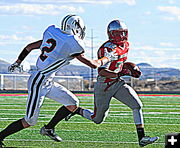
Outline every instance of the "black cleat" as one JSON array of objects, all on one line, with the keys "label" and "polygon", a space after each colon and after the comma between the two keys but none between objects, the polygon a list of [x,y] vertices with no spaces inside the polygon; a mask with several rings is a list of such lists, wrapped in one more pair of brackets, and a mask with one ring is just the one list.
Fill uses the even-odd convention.
[{"label": "black cleat", "polygon": [[143,147],[149,144],[151,144],[158,140],[160,138],[158,137],[152,137],[146,136],[142,138],[139,143],[140,147]]},{"label": "black cleat", "polygon": [[40,134],[45,136],[45,135],[49,137],[53,140],[59,142],[63,141],[62,140],[55,132],[54,129],[47,129],[44,127],[43,126],[40,130]]}]

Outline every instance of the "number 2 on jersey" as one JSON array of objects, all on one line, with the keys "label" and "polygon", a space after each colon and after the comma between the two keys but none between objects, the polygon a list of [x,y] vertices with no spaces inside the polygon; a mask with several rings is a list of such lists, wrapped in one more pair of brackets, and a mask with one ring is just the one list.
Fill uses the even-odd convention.
[{"label": "number 2 on jersey", "polygon": [[49,39],[45,42],[52,45],[49,47],[46,46],[42,48],[42,52],[40,56],[40,58],[42,61],[46,61],[45,60],[48,56],[44,54],[45,52],[48,53],[53,51],[56,46],[56,41],[55,40],[51,38],[52,39]]}]

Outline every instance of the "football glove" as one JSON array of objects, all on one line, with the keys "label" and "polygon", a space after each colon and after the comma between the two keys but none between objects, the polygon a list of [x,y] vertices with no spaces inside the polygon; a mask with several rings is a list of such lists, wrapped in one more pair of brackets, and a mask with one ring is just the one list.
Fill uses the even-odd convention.
[{"label": "football glove", "polygon": [[118,60],[118,56],[116,52],[115,54],[116,51],[114,51],[108,52],[106,47],[104,51],[104,56],[108,58],[110,62],[111,61]]},{"label": "football glove", "polygon": [[15,71],[17,68],[20,73],[21,71],[20,63],[15,62],[8,67],[8,72],[12,72],[11,73]]}]

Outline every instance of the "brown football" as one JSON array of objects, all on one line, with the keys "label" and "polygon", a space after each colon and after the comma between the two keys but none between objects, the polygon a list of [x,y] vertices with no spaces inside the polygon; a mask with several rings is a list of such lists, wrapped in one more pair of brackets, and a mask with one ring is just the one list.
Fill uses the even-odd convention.
[{"label": "brown football", "polygon": [[131,75],[132,77],[139,78],[141,74],[141,72],[138,66],[135,64],[131,62],[125,62],[123,66],[123,69],[129,69],[131,71]]}]

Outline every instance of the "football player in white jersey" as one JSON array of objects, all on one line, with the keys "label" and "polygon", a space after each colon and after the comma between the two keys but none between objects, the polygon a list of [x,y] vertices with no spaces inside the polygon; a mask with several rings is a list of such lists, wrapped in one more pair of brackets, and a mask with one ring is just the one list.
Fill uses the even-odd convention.
[{"label": "football player in white jersey", "polygon": [[80,16],[74,15],[67,15],[62,21],[61,25],[61,29],[56,27],[53,25],[48,27],[45,31],[43,35],[43,40],[40,40],[27,45],[22,51],[19,55],[15,63],[10,66],[8,71],[14,72],[15,68],[19,67],[21,63],[24,59],[32,50],[36,49],[40,49],[42,52],[38,59],[36,63],[37,71],[33,72],[30,77],[28,81],[28,98],[26,108],[26,113],[25,117],[16,121],[12,123],[0,132],[0,146],[4,145],[2,141],[6,138],[6,137],[23,129],[32,126],[36,124],[43,101],[45,96],[52,99],[64,105],[59,108],[55,115],[48,124],[41,128],[40,133],[48,136],[52,139],[58,142],[62,140],[59,136],[55,134],[54,127],[63,119],[78,108],[79,102],[78,98],[71,92],[61,85],[52,81],[55,74],[60,68],[68,64],[70,60],[76,58],[83,63],[93,68],[99,67],[103,65],[109,61],[117,59],[117,55],[113,52],[106,54],[103,58],[96,60],[91,60],[87,58],[84,54],[84,44],[83,40],[85,33],[85,26],[83,21]]}]

